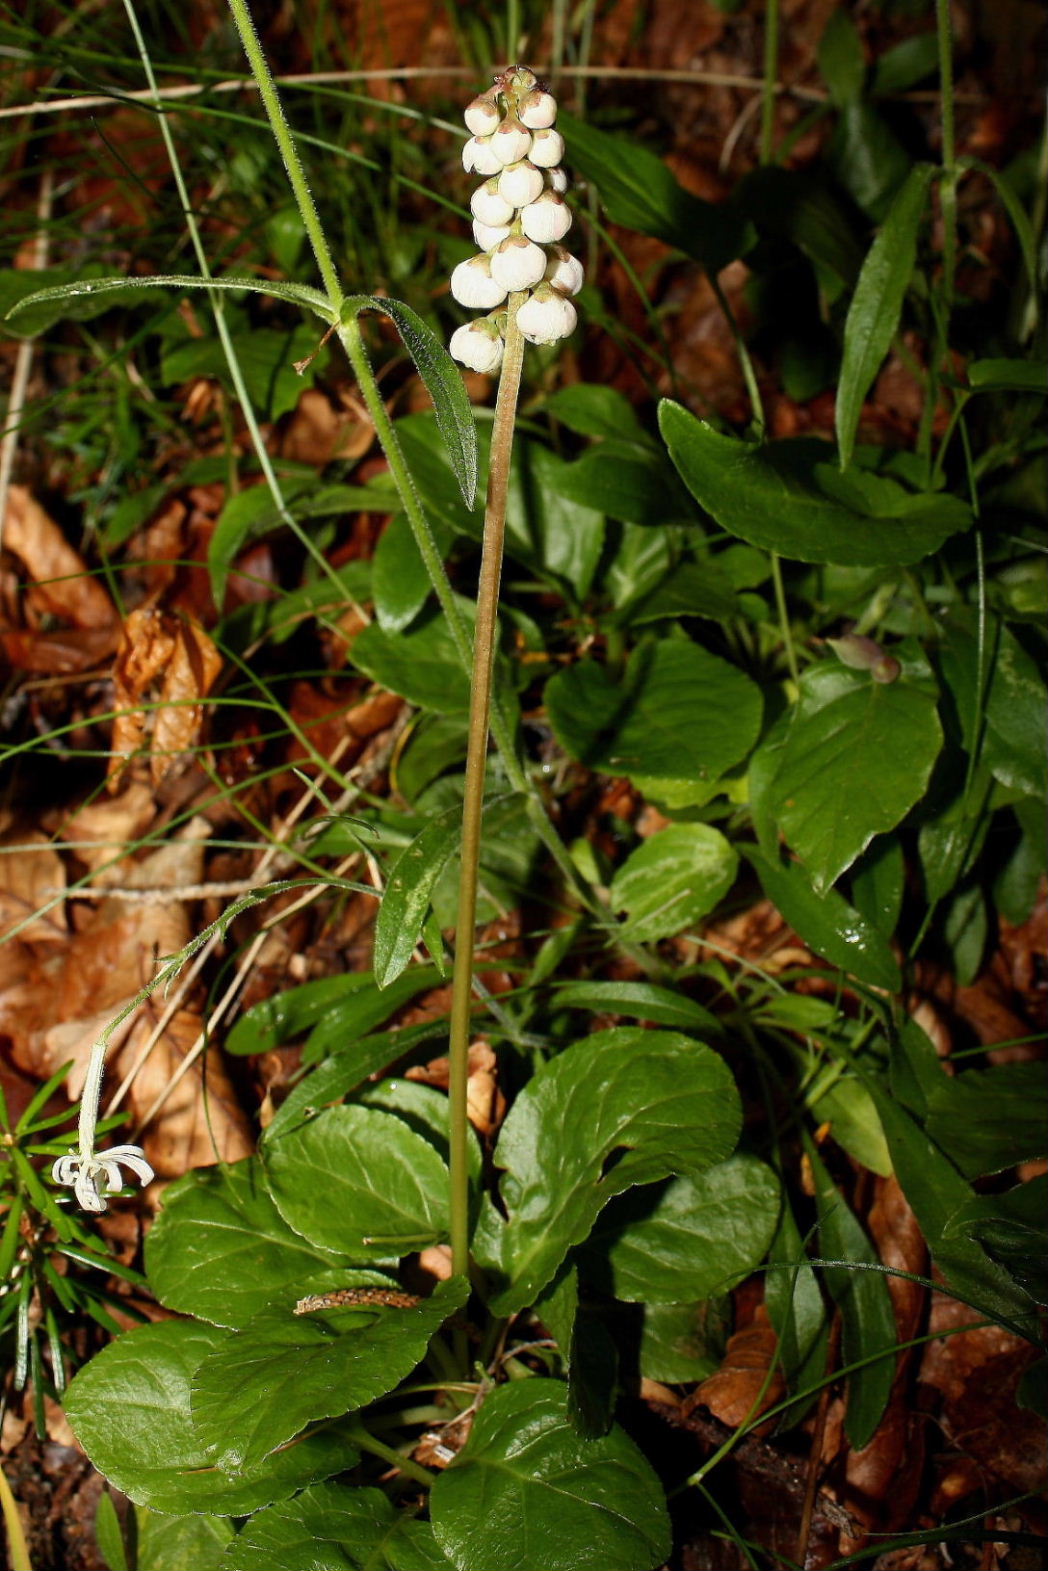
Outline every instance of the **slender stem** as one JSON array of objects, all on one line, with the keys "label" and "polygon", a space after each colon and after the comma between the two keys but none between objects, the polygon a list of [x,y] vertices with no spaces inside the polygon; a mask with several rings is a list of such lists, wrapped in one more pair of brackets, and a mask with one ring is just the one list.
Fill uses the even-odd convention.
[{"label": "slender stem", "polygon": [[772,163],[774,154],[774,118],[779,48],[779,0],[766,0],[766,6],[761,113],[761,130],[760,161],[762,165]]},{"label": "slender stem", "polygon": [[941,189],[941,198],[943,225],[944,291],[948,313],[953,299],[957,252],[956,167],[954,116],[954,97],[950,0],[936,0],[936,9],[941,95],[942,157],[944,174]]},{"label": "slender stem", "polygon": [[505,349],[493,424],[483,543],[478,592],[464,798],[460,878],[450,1028],[449,1069],[450,1128],[450,1233],[454,1274],[468,1275],[468,1142],[467,1093],[470,1008],[472,994],[477,890],[483,801],[495,651],[497,607],[501,573],[513,436],[525,344],[516,322],[516,313],[526,294],[511,295],[507,315]]},{"label": "slender stem", "polygon": [[403,1474],[428,1488],[432,1485],[434,1475],[411,1458],[384,1443],[368,1431],[359,1419],[349,1422],[346,1426],[349,1437],[361,1449],[387,1462],[396,1468]]}]

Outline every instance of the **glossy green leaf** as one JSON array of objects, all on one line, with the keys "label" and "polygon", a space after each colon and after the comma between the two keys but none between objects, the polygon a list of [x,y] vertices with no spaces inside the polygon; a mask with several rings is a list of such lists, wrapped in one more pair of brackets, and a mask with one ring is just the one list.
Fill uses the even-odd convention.
[{"label": "glossy green leaf", "polygon": [[340,1100],[368,1079],[385,1069],[400,1057],[415,1050],[419,1045],[441,1037],[447,1038],[447,1022],[439,1016],[418,1026],[397,1028],[363,1038],[334,1053],[317,1065],[297,1084],[278,1108],[272,1121],[263,1134],[263,1146],[310,1121],[323,1107]]},{"label": "glossy green leaf", "polygon": [[973,392],[992,391],[1012,391],[1034,393],[1042,395],[1048,394],[1048,373],[1040,360],[1022,360],[1002,358],[988,358],[971,361],[968,366],[967,375],[969,386]]},{"label": "glossy green leaf", "polygon": [[136,1503],[177,1515],[200,1512],[221,1516],[241,1516],[355,1464],[359,1454],[334,1426],[308,1436],[261,1463],[232,1476],[219,1471],[193,1419],[190,1402],[191,1382],[200,1364],[221,1345],[228,1333],[193,1321],[173,1320],[136,1328],[111,1343],[74,1377],[63,1398],[65,1413],[94,1466]]},{"label": "glossy green leaf", "polygon": [[966,1234],[985,1250],[1035,1302],[1043,1306],[1048,1305],[1048,1262],[1044,1249],[1044,1219],[1048,1212],[1048,1175],[1042,1173],[1002,1193],[975,1196],[954,1215],[947,1227],[947,1235]]},{"label": "glossy green leaf", "polygon": [[[263,1053],[308,1035],[334,1016],[343,1016],[355,1026],[360,1017],[357,1007],[361,1002],[370,1001],[376,990],[374,974],[365,970],[314,980],[272,995],[249,1009],[236,1023],[225,1042],[225,1050],[237,1055]],[[431,980],[433,973],[421,968],[424,982]],[[347,1028],[347,1040],[353,1039]],[[383,1016],[373,1023],[380,1023]]]},{"label": "glossy green leaf", "polygon": [[815,438],[799,438],[759,445],[719,434],[678,405],[664,399],[659,408],[660,427],[669,452],[693,495],[722,527],[751,544],[803,562],[877,566],[913,564],[938,548],[947,538],[971,524],[971,510],[957,498],[943,494],[913,494],[891,479],[850,470],[847,477],[839,475],[831,446]]},{"label": "glossy green leaf", "polygon": [[[945,623],[938,656],[943,676],[950,690],[969,752],[978,746],[978,758],[1002,784],[1024,794],[1043,798],[1048,788],[1048,706],[1045,680],[1036,663],[1008,626],[991,615],[987,618],[986,644],[983,659],[983,707],[979,707],[980,677],[979,649],[974,614],[964,609],[952,611]],[[982,730],[976,730],[982,713]]]},{"label": "glossy green leaf", "polygon": [[461,835],[462,808],[457,803],[430,821],[403,851],[390,870],[376,924],[374,954],[375,978],[380,988],[388,986],[407,968],[419,939],[435,886],[449,860],[458,852]]},{"label": "glossy green leaf", "polygon": [[901,912],[905,886],[905,864],[901,842],[897,833],[877,836],[857,863],[852,866],[850,878],[851,902],[863,916],[889,938],[894,934]]},{"label": "glossy green leaf", "polygon": [[831,888],[820,896],[813,890],[809,877],[799,864],[783,862],[778,856],[769,856],[754,847],[745,847],[744,853],[756,869],[765,893],[807,945],[826,960],[870,986],[897,993],[902,987],[901,971],[886,938]]},{"label": "glossy green leaf", "polygon": [[1000,1172],[1025,1162],[1048,1156],[1048,1072],[1042,1062],[1018,1062],[995,1065],[985,1070],[967,1070],[952,1077],[940,1074],[928,1099],[926,1131],[968,1179]]},{"label": "glossy green leaf", "polygon": [[854,23],[846,11],[835,9],[830,15],[819,42],[817,56],[820,71],[829,88],[834,103],[840,105],[860,97],[864,86],[866,75],[866,61],[862,40]]},{"label": "glossy green leaf", "polygon": [[[449,1102],[445,1092],[410,1079],[391,1076],[356,1091],[354,1102],[394,1114],[430,1143],[446,1163],[449,1157]],[[475,1131],[470,1124],[467,1137],[467,1163],[472,1181],[480,1181],[483,1162],[481,1147]]]},{"label": "glossy green leaf", "polygon": [[571,430],[583,435],[607,438],[620,438],[649,445],[650,440],[628,399],[616,388],[601,384],[579,382],[556,389],[545,401],[545,410]]},{"label": "glossy green leaf", "polygon": [[270,1196],[260,1160],[254,1156],[236,1164],[195,1169],[165,1190],[162,1208],[146,1240],[146,1262],[151,1290],[167,1308],[194,1315],[224,1328],[241,1327],[264,1307],[279,1300],[293,1304],[319,1272],[349,1267],[347,1257],[313,1245],[287,1225]]},{"label": "glossy green leaf", "polygon": [[419,994],[435,986],[439,975],[435,966],[418,965],[404,972],[392,982],[380,987],[369,972],[355,973],[363,978],[362,985],[349,994],[341,1008],[326,1013],[312,1029],[302,1051],[302,1063],[312,1064],[352,1042],[369,1034]]},{"label": "glossy green leaf", "polygon": [[581,491],[573,490],[568,482],[574,467],[538,443],[517,441],[515,447],[506,515],[506,553],[558,579],[573,602],[583,601],[591,586],[604,546],[605,524],[602,509]]},{"label": "glossy green leaf", "polygon": [[899,324],[903,301],[915,266],[918,233],[933,172],[930,165],[919,164],[912,168],[867,256],[857,282],[845,325],[842,363],[836,401],[836,428],[842,469],[850,464],[863,402]]},{"label": "glossy green leaf", "polygon": [[760,1264],[776,1229],[780,1203],[780,1184],[772,1170],[752,1156],[740,1154],[718,1163],[701,1174],[678,1177],[660,1185],[634,1189],[612,1201],[604,1210],[581,1255],[584,1278],[620,1300],[641,1303],[682,1303],[703,1300],[731,1289]]},{"label": "glossy green leaf", "polygon": [[551,724],[562,747],[583,763],[611,774],[711,781],[745,757],[758,736],[763,705],[759,689],[742,671],[692,643],[673,640],[635,649],[624,679],[617,681],[597,662],[585,660],[560,672],[548,682],[545,695]]},{"label": "glossy green leaf", "polygon": [[805,1102],[817,1124],[828,1124],[834,1141],[852,1158],[871,1171],[887,1178],[892,1172],[892,1162],[876,1107],[867,1088],[853,1076],[842,1076],[833,1079],[828,1088],[820,1091],[817,1084],[805,1097]]},{"label": "glossy green leaf", "polygon": [[399,1512],[385,1494],[374,1488],[351,1489],[343,1484],[321,1484],[252,1516],[228,1551],[221,1571],[424,1571],[449,1571],[450,1564],[434,1539],[432,1527],[411,1514]]},{"label": "glossy green leaf", "polygon": [[663,455],[652,449],[613,440],[607,440],[589,448],[576,462],[560,465],[556,481],[560,494],[615,519],[640,525],[660,526],[680,521],[694,522],[696,514],[694,502]]},{"label": "glossy green leaf", "polygon": [[200,1364],[192,1381],[192,1413],[198,1431],[221,1468],[230,1471],[249,1470],[316,1420],[335,1417],[363,1407],[394,1389],[422,1359],[430,1340],[449,1315],[464,1304],[470,1288],[462,1278],[439,1283],[432,1296],[413,1307],[347,1305],[298,1315],[288,1308],[265,1309],[240,1330],[230,1332]]},{"label": "glossy green leaf", "polygon": [[707,1378],[720,1366],[725,1348],[731,1313],[730,1300],[718,1298],[690,1304],[647,1304],[643,1306],[638,1359],[641,1374],[650,1379],[673,1383],[697,1383]]},{"label": "glossy green leaf", "polygon": [[377,310],[392,319],[433,402],[435,418],[466,507],[472,508],[476,496],[478,475],[476,427],[472,409],[461,374],[442,342],[413,309],[397,299],[359,295],[345,298],[341,303],[340,318],[343,322],[365,310]]},{"label": "glossy green leaf", "polygon": [[810,1141],[805,1143],[811,1165],[819,1220],[819,1242],[822,1258],[849,1261],[851,1268],[825,1268],[825,1282],[842,1315],[842,1361],[847,1364],[875,1356],[875,1360],[848,1375],[845,1430],[854,1449],[859,1450],[870,1441],[885,1410],[895,1375],[897,1332],[890,1294],[883,1273],[861,1269],[864,1263],[878,1263],[878,1257],[863,1230],[834,1185]]},{"label": "glossy green leaf", "polygon": [[624,982],[599,980],[559,984],[552,1000],[556,1008],[577,1008],[599,1013],[614,1013],[682,1030],[718,1034],[721,1029],[720,1021],[711,1012],[677,990],[645,982]]},{"label": "glossy green leaf", "polygon": [[808,669],[802,678],[800,697],[778,757],[778,766],[769,790],[768,806],[785,837],[805,865],[817,894],[821,895],[855,862],[876,835],[893,829],[924,794],[943,741],[934,694],[904,679],[888,684],[877,683],[867,674],[828,663]]},{"label": "glossy green leaf", "polygon": [[712,911],[733,885],[738,865],[738,854],[720,831],[704,823],[671,824],[645,840],[616,871],[610,889],[611,909],[627,913],[621,936],[632,942],[650,942],[680,932]]},{"label": "glossy green leaf", "polygon": [[392,1115],[357,1106],[328,1108],[312,1121],[264,1144],[264,1161],[274,1201],[289,1225],[319,1247],[342,1252],[359,1263],[401,1256],[441,1239],[446,1225],[448,1169],[430,1143]]},{"label": "glossy green leaf", "polygon": [[518,1096],[502,1128],[495,1154],[496,1166],[506,1169],[500,1186],[509,1219],[501,1235],[492,1303],[497,1314],[511,1314],[531,1302],[553,1276],[570,1248],[586,1239],[604,1204],[633,1185],[652,1183],[671,1174],[697,1175],[732,1153],[740,1126],[740,1104],[732,1077],[722,1060],[706,1046],[677,1033],[621,1028],[592,1035],[543,1066]]},{"label": "glossy green leaf", "polygon": [[377,621],[386,633],[395,634],[408,627],[425,604],[433,587],[406,515],[398,513],[390,519],[376,545],[372,560],[372,593]]},{"label": "glossy green leaf", "polygon": [[137,1555],[133,1571],[226,1571],[229,1562],[225,1557],[227,1548],[237,1536],[231,1523],[225,1518],[212,1515],[189,1515],[176,1517],[140,1508],[135,1511],[137,1535]]},{"label": "glossy green leaf", "polygon": [[374,621],[354,639],[350,653],[351,662],[375,682],[421,708],[441,713],[465,712],[469,705],[469,680],[450,632],[443,617],[431,616],[406,631],[391,635]]},{"label": "glossy green leaf", "polygon": [[826,1364],[825,1351],[829,1321],[817,1274],[808,1263],[806,1248],[788,1199],[784,1193],[777,1228],[769,1249],[769,1267],[765,1279],[765,1302],[777,1339],[782,1371],[790,1391],[796,1391],[818,1381],[824,1373]]},{"label": "glossy green leaf", "polygon": [[469,1440],[454,1463],[434,1481],[429,1508],[437,1541],[459,1571],[638,1571],[652,1571],[670,1552],[670,1531],[661,1485],[645,1458],[619,1427],[598,1440],[579,1439],[567,1415],[567,1388],[558,1382],[536,1379],[510,1383],[490,1393],[476,1415]]},{"label": "glossy green leaf", "polygon": [[907,151],[879,106],[862,97],[842,105],[827,151],[827,162],[834,181],[872,221],[879,223],[889,214],[892,202],[913,168],[912,155]]},{"label": "glossy green leaf", "polygon": [[729,204],[712,204],[693,195],[680,184],[663,161],[632,137],[620,137],[597,129],[592,123],[561,111],[557,122],[571,151],[572,167],[598,187],[601,201],[613,221],[659,239],[687,253],[715,274],[741,254],[749,238],[745,223]]},{"label": "glossy green leaf", "polygon": [[935,31],[931,30],[904,39],[883,51],[875,62],[872,91],[875,96],[889,97],[914,87],[935,71],[938,63],[938,39]]}]

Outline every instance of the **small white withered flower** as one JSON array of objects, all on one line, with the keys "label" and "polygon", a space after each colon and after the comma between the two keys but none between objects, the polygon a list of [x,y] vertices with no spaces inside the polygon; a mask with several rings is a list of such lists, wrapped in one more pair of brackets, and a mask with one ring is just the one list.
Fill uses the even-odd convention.
[{"label": "small white withered flower", "polygon": [[509,114],[498,126],[491,139],[492,150],[503,166],[515,163],[527,157],[532,143],[532,135],[514,114]]},{"label": "small white withered flower", "polygon": [[488,374],[499,370],[503,356],[504,344],[496,326],[490,319],[484,318],[460,327],[452,335],[449,346],[451,356],[469,369]]},{"label": "small white withered flower", "polygon": [[537,287],[531,296],[521,307],[516,315],[516,323],[525,339],[537,345],[549,345],[569,336],[577,324],[577,313],[570,301],[546,282]]},{"label": "small white withered flower", "polygon": [[546,254],[541,247],[521,236],[512,236],[500,244],[490,256],[491,271],[493,278],[509,292],[516,292],[528,289],[539,282],[544,275],[547,259]]},{"label": "small white withered flower", "polygon": [[125,1186],[119,1170],[121,1165],[131,1170],[144,1186],[152,1181],[154,1173],[141,1148],[131,1145],[114,1147],[103,1153],[87,1156],[80,1152],[73,1152],[56,1160],[52,1169],[52,1177],[55,1183],[72,1187],[77,1201],[83,1210],[97,1214],[105,1212],[108,1208],[107,1196],[118,1192]]},{"label": "small white withered flower", "polygon": [[522,209],[519,216],[523,232],[529,239],[542,244],[558,241],[566,234],[572,223],[571,211],[558,192],[546,190],[537,200]]},{"label": "small white withered flower", "polygon": [[525,160],[506,167],[498,178],[497,183],[498,194],[517,209],[535,201],[544,189],[543,173],[530,162]]},{"label": "small white withered flower", "polygon": [[584,282],[584,270],[580,261],[569,253],[565,248],[558,245],[552,248],[552,254],[545,270],[545,281],[561,294],[574,295],[578,293]]},{"label": "small white withered flower", "polygon": [[564,170],[560,168],[553,168],[545,171],[548,187],[555,192],[562,194],[567,191],[569,183]]},{"label": "small white withered flower", "polygon": [[483,223],[495,226],[510,223],[515,215],[515,208],[498,194],[496,179],[489,179],[473,193],[471,201],[471,210],[474,217]]},{"label": "small white withered flower", "polygon": [[465,143],[462,153],[462,164],[467,173],[473,172],[486,176],[497,175],[502,167],[491,146],[490,137],[482,138],[474,136]]},{"label": "small white withered flower", "polygon": [[548,169],[559,165],[564,154],[565,144],[562,135],[554,128],[544,128],[533,133],[532,147],[528,156],[531,163],[543,169]]},{"label": "small white withered flower", "polygon": [[557,102],[552,94],[536,86],[522,99],[518,113],[522,124],[532,130],[547,129],[553,125],[557,114]]},{"label": "small white withered flower", "polygon": [[509,224],[495,225],[487,225],[474,218],[472,228],[475,242],[480,250],[488,252],[494,249],[512,233]]},{"label": "small white withered flower", "polygon": [[493,278],[490,258],[486,254],[474,257],[458,265],[451,275],[450,287],[453,297],[464,306],[489,310],[502,303],[507,293],[507,287]]},{"label": "small white withered flower", "polygon": [[488,95],[480,95],[469,104],[464,113],[464,119],[467,127],[474,136],[487,136],[494,132],[498,125],[501,117],[497,104]]}]

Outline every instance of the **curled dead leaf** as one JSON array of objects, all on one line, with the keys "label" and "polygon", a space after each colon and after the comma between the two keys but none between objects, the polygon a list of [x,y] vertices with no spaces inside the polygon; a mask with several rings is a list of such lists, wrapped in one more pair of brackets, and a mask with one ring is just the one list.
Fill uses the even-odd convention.
[{"label": "curled dead leaf", "polygon": [[759,1304],[750,1323],[730,1337],[720,1368],[700,1384],[688,1398],[685,1407],[688,1412],[702,1405],[723,1423],[733,1428],[756,1416],[779,1400],[785,1389],[779,1369],[773,1367],[777,1349],[777,1339],[764,1306]]},{"label": "curled dead leaf", "polygon": [[148,750],[150,779],[155,788],[198,741],[203,717],[203,702],[221,670],[221,656],[204,629],[191,618],[179,618],[152,608],[132,612],[125,623],[114,672],[117,715],[114,722],[108,787],[113,793],[123,785],[132,758]]}]

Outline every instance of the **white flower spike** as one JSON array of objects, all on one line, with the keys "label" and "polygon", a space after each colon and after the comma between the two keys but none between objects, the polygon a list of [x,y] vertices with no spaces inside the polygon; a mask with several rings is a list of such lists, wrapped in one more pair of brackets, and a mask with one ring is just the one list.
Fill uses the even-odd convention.
[{"label": "white flower spike", "polygon": [[56,1183],[73,1188],[76,1200],[84,1211],[98,1214],[108,1210],[107,1196],[118,1192],[125,1186],[119,1170],[121,1166],[127,1167],[145,1187],[154,1179],[154,1172],[140,1147],[127,1145],[114,1147],[100,1154],[86,1155],[81,1152],[73,1152],[56,1160],[52,1169],[52,1178]]},{"label": "white flower spike", "polygon": [[472,134],[462,153],[465,170],[487,177],[472,196],[473,235],[481,254],[455,267],[450,289],[457,302],[491,311],[492,315],[456,330],[449,344],[451,355],[469,368],[486,374],[498,370],[503,358],[507,313],[498,309],[508,293],[523,338],[537,344],[553,344],[573,331],[578,318],[569,298],[581,289],[584,277],[581,263],[558,244],[571,226],[572,212],[562,197],[569,184],[561,166],[565,140],[555,128],[557,100],[529,68],[517,65],[497,75],[491,88],[468,104],[464,121]]}]

